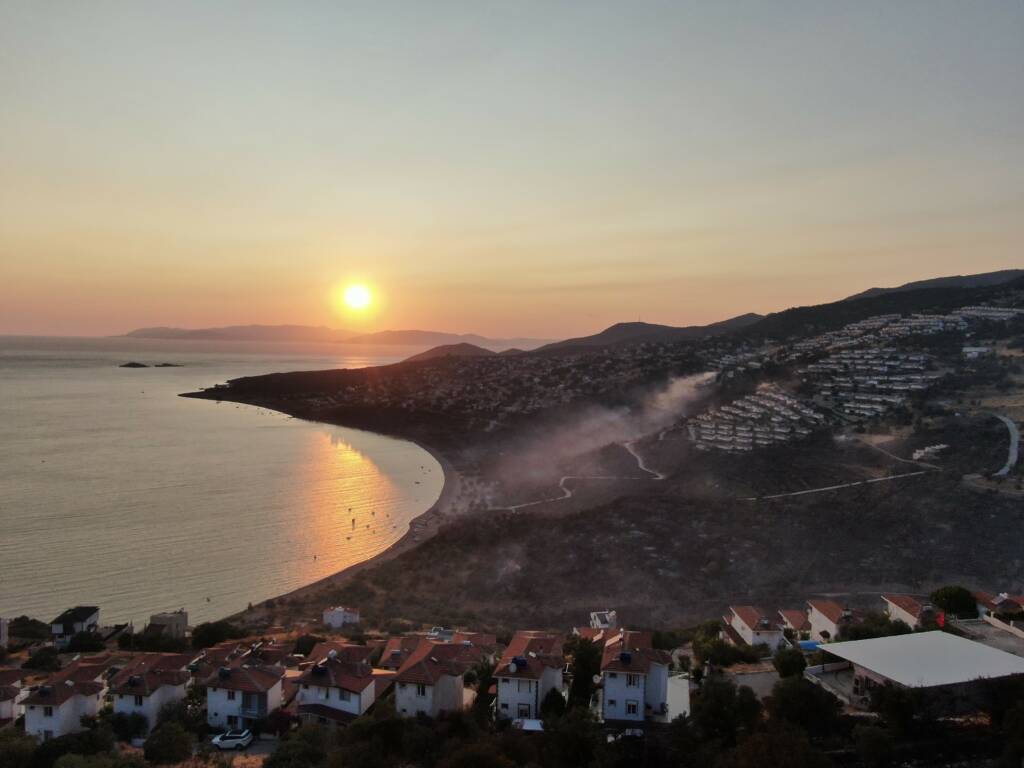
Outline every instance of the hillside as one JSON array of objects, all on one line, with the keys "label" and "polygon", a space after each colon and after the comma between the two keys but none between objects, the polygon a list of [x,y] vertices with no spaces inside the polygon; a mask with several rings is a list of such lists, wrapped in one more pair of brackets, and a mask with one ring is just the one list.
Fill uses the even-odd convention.
[{"label": "hillside", "polygon": [[1003,284],[1024,276],[1024,269],[1010,269],[978,274],[950,276],[910,282],[897,287],[885,288],[872,288],[846,298],[846,302],[888,294],[935,288],[976,288]]},{"label": "hillside", "polygon": [[434,346],[467,344],[495,351],[500,351],[510,348],[532,349],[547,343],[547,340],[526,338],[494,339],[474,334],[456,334],[441,332],[414,330],[387,330],[379,332],[353,336],[345,339],[344,343],[355,344]]},{"label": "hillside", "polygon": [[629,322],[619,323],[591,336],[573,338],[539,347],[538,352],[553,352],[627,344],[672,342],[707,338],[743,328],[761,320],[762,316],[753,313],[749,313],[737,317],[703,326],[693,326],[679,327],[639,322]]},{"label": "hillside", "polygon": [[407,358],[404,362],[424,361],[448,357],[477,357],[492,356],[499,353],[468,343],[458,343],[439,346]]}]

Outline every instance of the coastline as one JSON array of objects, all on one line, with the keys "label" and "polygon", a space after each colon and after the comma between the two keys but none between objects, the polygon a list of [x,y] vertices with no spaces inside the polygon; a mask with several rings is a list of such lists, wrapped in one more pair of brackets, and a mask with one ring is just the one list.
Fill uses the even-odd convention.
[{"label": "coastline", "polygon": [[[417,438],[391,430],[376,430],[338,420],[315,418],[309,413],[291,410],[276,400],[246,399],[217,396],[212,392],[203,391],[195,393],[183,393],[179,396],[200,399],[214,399],[259,407],[309,422],[362,430],[412,443],[429,454],[441,467],[443,479],[442,489],[436,500],[425,510],[410,520],[408,530],[392,544],[374,556],[310,583],[268,599],[272,604],[283,600],[303,600],[326,588],[340,586],[362,571],[377,564],[393,559],[417,547],[434,536],[444,523],[468,513],[469,503],[461,496],[465,485],[462,475],[439,449]],[[267,619],[265,600],[222,618],[220,620],[252,624],[264,623]]]}]

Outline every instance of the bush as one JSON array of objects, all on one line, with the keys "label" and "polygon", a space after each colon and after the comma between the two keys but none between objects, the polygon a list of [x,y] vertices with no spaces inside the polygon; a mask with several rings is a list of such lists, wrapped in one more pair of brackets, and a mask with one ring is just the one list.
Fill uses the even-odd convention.
[{"label": "bush", "polygon": [[772,721],[797,726],[809,734],[817,736],[826,735],[834,731],[838,725],[842,706],[841,702],[831,694],[802,677],[787,677],[774,685],[771,695],[765,700],[765,706]]},{"label": "bush", "polygon": [[780,648],[776,652],[773,658],[773,664],[781,677],[786,678],[802,674],[807,665],[807,663],[803,653],[797,648]]},{"label": "bush", "polygon": [[9,623],[8,628],[10,637],[28,640],[49,640],[51,637],[51,629],[50,625],[24,615],[12,619]]},{"label": "bush", "polygon": [[109,731],[102,729],[95,729],[67,735],[48,740],[40,744],[35,751],[31,763],[32,768],[51,768],[61,756],[70,754],[86,756],[111,753],[114,745],[113,736]]},{"label": "bush", "polygon": [[146,740],[144,746],[144,756],[147,761],[156,764],[171,764],[181,762],[191,757],[193,749],[193,738],[180,724],[173,722],[168,722],[155,729]]},{"label": "bush", "polygon": [[909,634],[914,630],[905,623],[898,620],[892,620],[883,613],[872,612],[866,615],[860,623],[845,625],[841,630],[840,640],[859,640],[898,635]]},{"label": "bush", "polygon": [[193,629],[192,644],[195,649],[207,648],[230,639],[235,639],[245,636],[242,631],[230,623],[225,621],[201,623]]},{"label": "bush", "polygon": [[149,725],[146,717],[138,712],[129,714],[121,712],[110,715],[107,721],[116,738],[121,741],[129,741],[134,738],[146,735]]},{"label": "bush", "polygon": [[33,755],[36,749],[36,743],[33,738],[20,734],[12,729],[0,730],[0,764],[6,768],[30,768]]},{"label": "bush", "polygon": [[47,646],[39,649],[29,656],[27,660],[22,664],[22,668],[26,669],[42,671],[56,671],[60,669],[59,654],[55,647]]},{"label": "bush", "polygon": [[301,636],[296,640],[294,648],[294,653],[304,656],[308,656],[317,644],[324,641],[324,638],[314,635],[306,634]]},{"label": "bush", "polygon": [[853,735],[858,755],[867,768],[885,768],[892,764],[895,748],[894,738],[885,729],[874,725],[859,725],[854,730]]}]

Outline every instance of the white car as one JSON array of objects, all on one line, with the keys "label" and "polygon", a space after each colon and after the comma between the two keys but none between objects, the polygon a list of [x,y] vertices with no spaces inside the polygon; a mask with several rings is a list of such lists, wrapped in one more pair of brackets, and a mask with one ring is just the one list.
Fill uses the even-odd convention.
[{"label": "white car", "polygon": [[217,735],[212,740],[212,744],[221,750],[242,750],[249,746],[252,742],[254,737],[251,731],[247,729],[239,731],[231,731]]}]

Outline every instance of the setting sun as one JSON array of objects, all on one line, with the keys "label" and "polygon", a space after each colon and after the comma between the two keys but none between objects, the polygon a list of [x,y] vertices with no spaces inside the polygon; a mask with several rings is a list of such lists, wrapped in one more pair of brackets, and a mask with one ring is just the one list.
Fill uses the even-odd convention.
[{"label": "setting sun", "polygon": [[352,310],[361,310],[365,309],[371,304],[372,298],[370,290],[366,285],[360,284],[355,284],[345,287],[343,294],[343,300],[346,307]]}]

